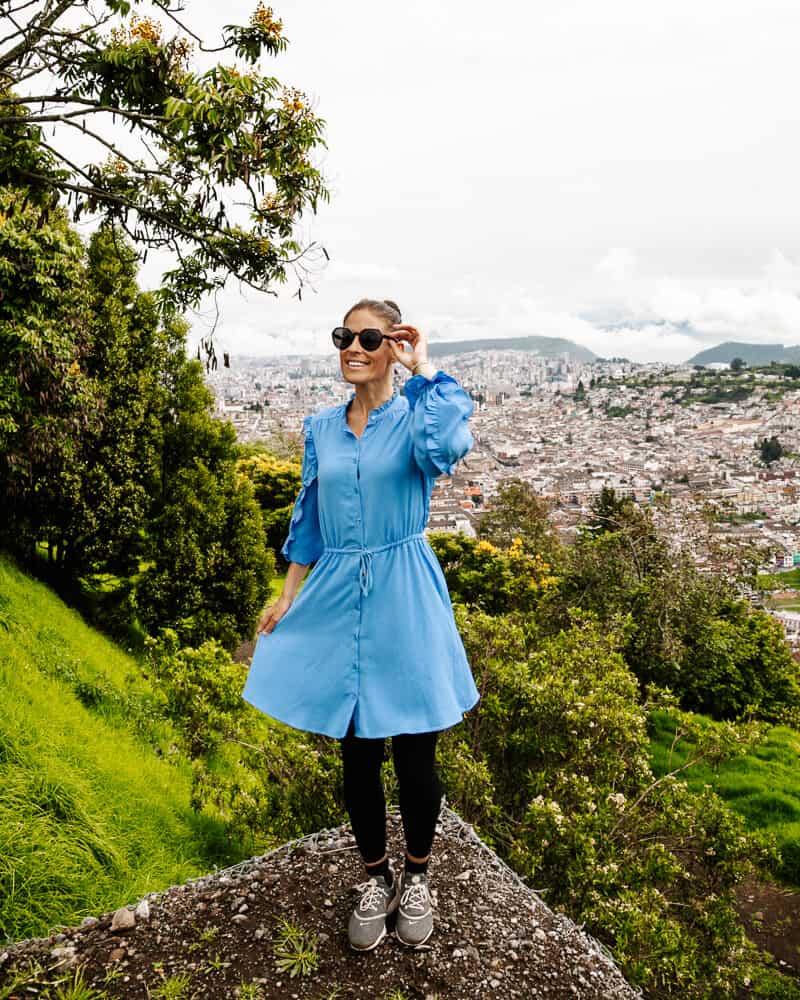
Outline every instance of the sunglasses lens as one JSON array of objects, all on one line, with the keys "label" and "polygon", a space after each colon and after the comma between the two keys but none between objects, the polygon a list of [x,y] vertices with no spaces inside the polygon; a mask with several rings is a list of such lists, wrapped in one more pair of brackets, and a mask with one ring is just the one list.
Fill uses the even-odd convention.
[{"label": "sunglasses lens", "polygon": [[335,346],[340,350],[345,348],[350,345],[354,337],[353,333],[348,328],[342,327],[337,327],[332,332],[332,339]]},{"label": "sunglasses lens", "polygon": [[359,337],[361,345],[368,351],[373,351],[380,347],[383,339],[383,335],[381,331],[376,329],[365,329],[360,332]]}]

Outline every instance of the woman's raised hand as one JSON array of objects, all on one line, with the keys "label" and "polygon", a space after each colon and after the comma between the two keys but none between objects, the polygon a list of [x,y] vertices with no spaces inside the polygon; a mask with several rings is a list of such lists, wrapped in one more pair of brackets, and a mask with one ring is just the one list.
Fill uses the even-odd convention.
[{"label": "woman's raised hand", "polygon": [[409,343],[412,348],[410,352],[404,351],[402,345],[392,341],[388,341],[390,348],[395,356],[395,360],[399,362],[411,372],[415,366],[428,361],[427,350],[427,342],[425,336],[416,327],[405,324],[395,324],[390,327],[390,333],[398,339]]},{"label": "woman's raised hand", "polygon": [[292,601],[282,595],[277,600],[264,611],[257,625],[257,634],[261,634],[270,633],[278,622],[288,610],[291,607]]}]

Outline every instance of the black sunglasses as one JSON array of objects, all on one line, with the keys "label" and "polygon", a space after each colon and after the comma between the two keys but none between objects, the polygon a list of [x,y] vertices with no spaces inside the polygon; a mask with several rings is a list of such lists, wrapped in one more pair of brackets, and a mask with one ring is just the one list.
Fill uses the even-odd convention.
[{"label": "black sunglasses", "polygon": [[[380,329],[368,328],[361,330],[358,334],[359,342],[364,349],[371,352],[377,350],[381,345],[384,338],[399,343],[403,343],[399,338],[383,333]],[[347,327],[337,327],[332,332],[332,339],[334,344],[340,351],[350,346],[357,335]]]}]

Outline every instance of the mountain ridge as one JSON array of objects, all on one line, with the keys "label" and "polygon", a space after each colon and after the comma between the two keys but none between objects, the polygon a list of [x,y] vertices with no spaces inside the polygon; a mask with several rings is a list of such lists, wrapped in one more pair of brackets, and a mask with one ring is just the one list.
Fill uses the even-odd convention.
[{"label": "mountain ridge", "polygon": [[744,342],[727,341],[699,352],[687,360],[686,364],[697,364],[730,363],[734,358],[739,357],[747,364],[751,366],[767,365],[772,361],[784,363],[800,363],[800,345],[786,346],[782,344],[760,344]]},{"label": "mountain ridge", "polygon": [[542,356],[555,358],[562,354],[568,354],[570,360],[589,363],[597,357],[592,351],[568,339],[529,335],[526,336],[445,341],[428,340],[428,357],[439,357],[451,354],[461,354],[475,351],[500,350],[525,350]]}]

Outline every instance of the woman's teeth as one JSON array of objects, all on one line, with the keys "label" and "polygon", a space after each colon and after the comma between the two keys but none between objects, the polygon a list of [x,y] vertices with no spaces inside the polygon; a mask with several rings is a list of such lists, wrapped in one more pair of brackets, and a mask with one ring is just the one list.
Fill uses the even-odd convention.
[{"label": "woman's teeth", "polygon": [[356,368],[367,367],[369,363],[359,362],[347,362],[347,366],[351,368]]}]

